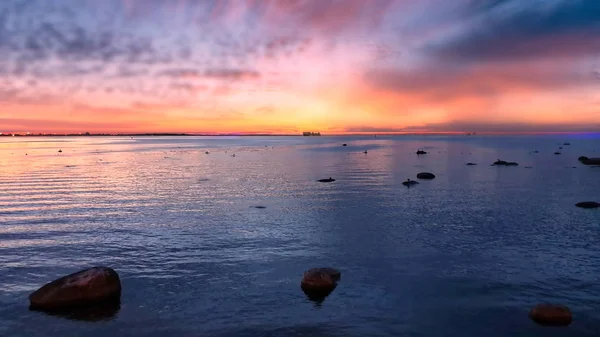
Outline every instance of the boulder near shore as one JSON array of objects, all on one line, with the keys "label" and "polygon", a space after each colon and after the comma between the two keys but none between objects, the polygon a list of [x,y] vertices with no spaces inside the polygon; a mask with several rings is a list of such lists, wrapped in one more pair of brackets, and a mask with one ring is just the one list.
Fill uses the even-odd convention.
[{"label": "boulder near shore", "polygon": [[572,321],[572,315],[570,310],[567,306],[552,304],[539,304],[532,308],[529,313],[529,317],[538,324],[552,326],[565,326],[569,325]]},{"label": "boulder near shore", "polygon": [[99,303],[110,302],[119,302],[121,294],[121,285],[119,276],[113,269],[99,266],[87,269],[68,275],[48,283],[29,295],[30,305],[30,309],[35,310],[58,310],[91,305]]}]

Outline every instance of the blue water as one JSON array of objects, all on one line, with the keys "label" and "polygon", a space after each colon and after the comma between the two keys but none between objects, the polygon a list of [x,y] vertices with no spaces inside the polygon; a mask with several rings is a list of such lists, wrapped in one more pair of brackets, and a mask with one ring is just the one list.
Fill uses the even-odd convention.
[{"label": "blue water", "polygon": [[[600,211],[575,208],[575,202],[600,199],[600,168],[582,166],[577,161],[578,155],[600,156],[600,135],[555,135],[551,136],[409,136],[349,137],[270,137],[0,138],[0,336],[489,336],[596,336],[600,335]],[[122,276],[123,292],[120,310],[97,322],[56,317],[28,310],[28,294],[52,279],[95,265],[111,266]],[[298,285],[305,269],[329,265],[343,272],[339,286],[320,306],[308,300]],[[564,328],[540,327],[528,319],[528,310],[540,301],[567,304],[575,316],[571,326]],[[400,183],[424,170],[438,176],[410,189]],[[519,167],[491,167],[496,159],[519,162]],[[332,176],[336,181],[325,185],[315,180]],[[417,148],[430,152],[424,156],[415,156]],[[552,154],[565,142],[561,155]]]}]

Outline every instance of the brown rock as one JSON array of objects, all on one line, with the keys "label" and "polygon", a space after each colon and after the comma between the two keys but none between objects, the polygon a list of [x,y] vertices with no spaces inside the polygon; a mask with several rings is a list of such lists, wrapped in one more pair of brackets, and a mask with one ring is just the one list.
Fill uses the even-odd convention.
[{"label": "brown rock", "polygon": [[337,280],[339,280],[341,275],[338,271],[332,268],[313,268],[304,273],[301,283],[302,290],[311,298],[322,299],[329,295],[337,286]]},{"label": "brown rock", "polygon": [[537,304],[529,313],[529,317],[534,321],[541,325],[564,326],[569,325],[572,321],[572,315],[570,310],[567,306],[552,304]]},{"label": "brown rock", "polygon": [[108,301],[119,301],[121,293],[121,286],[119,276],[113,269],[105,267],[95,267],[62,277],[45,285],[33,293],[29,296],[30,304],[30,308],[36,310],[55,310],[88,305]]},{"label": "brown rock", "polygon": [[333,268],[327,267],[322,267],[324,268],[320,268],[310,269],[313,270],[317,270],[326,273],[331,277],[333,281],[338,282],[339,282],[341,278],[341,272]]}]

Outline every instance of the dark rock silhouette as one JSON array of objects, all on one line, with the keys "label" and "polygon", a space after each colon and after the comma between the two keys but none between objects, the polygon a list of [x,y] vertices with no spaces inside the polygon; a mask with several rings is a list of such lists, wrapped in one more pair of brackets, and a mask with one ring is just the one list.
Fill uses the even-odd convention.
[{"label": "dark rock silhouette", "polygon": [[207,152],[206,150],[205,154],[209,154],[208,150]]},{"label": "dark rock silhouette", "polygon": [[250,206],[257,209],[266,209],[266,206],[262,206],[258,205],[260,206]]},{"label": "dark rock silhouette", "polygon": [[406,181],[402,182],[402,185],[409,187],[414,185],[419,184],[419,182],[411,180],[412,179],[407,179]]},{"label": "dark rock silhouette", "polygon": [[538,150],[534,150],[533,152],[532,150],[532,153],[536,153],[536,154],[540,152]]},{"label": "dark rock silhouette", "polygon": [[508,162],[504,165],[507,166],[518,166],[519,164],[515,162]]},{"label": "dark rock silhouette", "polygon": [[552,304],[539,304],[530,310],[529,315],[530,318],[537,323],[542,325],[557,326],[565,326],[569,325],[572,321],[572,315],[570,310],[567,306]]},{"label": "dark rock silhouette", "polygon": [[427,152],[422,150],[419,150],[415,153],[418,155],[422,155],[427,154]]},{"label": "dark rock silhouette", "polygon": [[600,207],[600,203],[592,201],[583,201],[585,202],[580,202],[575,205],[576,206],[582,208],[590,209],[593,208],[598,208]]},{"label": "dark rock silhouette", "polygon": [[100,303],[111,302],[119,302],[121,294],[121,283],[118,275],[113,269],[106,267],[95,267],[77,272],[58,279],[43,286],[34,292],[29,296],[30,304],[30,309],[48,311],[65,309],[88,306]]},{"label": "dark rock silhouette", "polygon": [[564,147],[559,147],[559,150],[562,150],[563,148]]},{"label": "dark rock silhouette", "polygon": [[589,158],[585,156],[580,156],[579,158],[578,156],[578,161],[585,161],[589,160]]},{"label": "dark rock silhouette", "polygon": [[560,153],[562,152],[558,152],[558,151],[553,154],[558,155],[562,154]]},{"label": "dark rock silhouette", "polygon": [[507,162],[503,160],[498,159],[497,161],[492,164],[493,165],[499,166],[503,166],[507,164]]},{"label": "dark rock silhouette", "polygon": [[336,180],[330,177],[329,178],[321,179],[318,180],[318,182],[333,182]]},{"label": "dark rock silhouette", "polygon": [[344,143],[344,144],[341,145],[344,146],[344,147],[348,145]]},{"label": "dark rock silhouette", "polygon": [[581,163],[585,165],[600,165],[600,158],[586,158],[588,159],[581,160]]},{"label": "dark rock silhouette", "polygon": [[470,162],[465,165],[469,166],[475,166],[478,164]]},{"label": "dark rock silhouette", "polygon": [[568,142],[565,142],[563,145],[567,146],[572,145]]},{"label": "dark rock silhouette", "polygon": [[529,169],[533,168],[530,166],[525,166],[525,168]]},{"label": "dark rock silhouette", "polygon": [[435,175],[429,172],[422,172],[417,174],[417,178],[420,179],[426,180],[430,180],[435,178]]},{"label": "dark rock silhouette", "polygon": [[60,149],[57,151],[60,153],[64,152]]},{"label": "dark rock silhouette", "polygon": [[362,153],[367,154],[369,152],[366,150]]},{"label": "dark rock silhouette", "polygon": [[305,272],[301,281],[301,288],[308,298],[320,304],[337,286],[337,282],[341,279],[341,273],[333,268],[313,268]]}]

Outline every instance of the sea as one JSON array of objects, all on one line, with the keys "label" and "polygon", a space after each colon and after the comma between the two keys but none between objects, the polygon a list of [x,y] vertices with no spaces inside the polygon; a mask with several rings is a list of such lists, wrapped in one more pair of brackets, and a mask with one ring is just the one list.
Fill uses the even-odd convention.
[{"label": "sea", "polygon": [[[577,161],[578,156],[600,157],[600,134],[510,135],[407,135],[292,137],[0,137],[0,337],[95,336],[461,336],[600,336],[600,209],[575,208],[577,201],[600,201],[600,167],[584,166]],[[28,310],[28,295],[46,283],[60,277],[93,266],[106,266],[118,271],[123,288],[120,306],[89,314],[58,315]],[[311,301],[299,287],[304,271],[314,267],[334,267],[342,273],[338,286],[324,301]],[[547,327],[536,324],[527,315],[537,303],[555,303],[569,306],[574,318],[569,327]],[[437,177],[408,188],[401,183],[421,172],[431,172]],[[519,166],[490,166],[498,159],[517,162]],[[329,176],[336,180],[328,184],[316,181]]]}]

